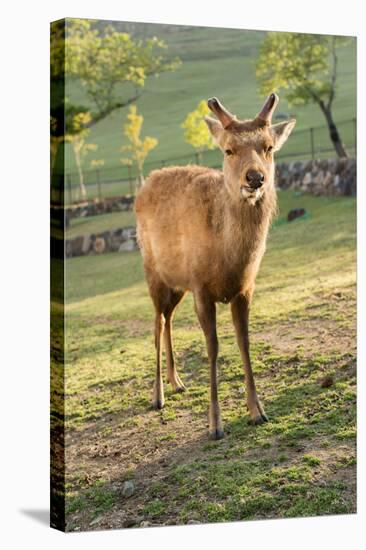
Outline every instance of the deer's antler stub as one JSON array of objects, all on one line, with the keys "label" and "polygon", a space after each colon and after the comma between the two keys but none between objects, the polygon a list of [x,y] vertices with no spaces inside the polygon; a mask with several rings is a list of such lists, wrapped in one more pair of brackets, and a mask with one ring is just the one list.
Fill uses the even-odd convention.
[{"label": "deer's antler stub", "polygon": [[267,124],[271,124],[272,117],[275,109],[276,108],[279,101],[279,97],[275,93],[271,93],[266,100],[261,110],[256,117],[256,119],[263,121]]},{"label": "deer's antler stub", "polygon": [[235,115],[231,114],[219,101],[217,98],[213,97],[213,98],[208,99],[207,104],[209,108],[217,117],[221,123],[224,128],[227,128],[232,122],[236,120]]}]

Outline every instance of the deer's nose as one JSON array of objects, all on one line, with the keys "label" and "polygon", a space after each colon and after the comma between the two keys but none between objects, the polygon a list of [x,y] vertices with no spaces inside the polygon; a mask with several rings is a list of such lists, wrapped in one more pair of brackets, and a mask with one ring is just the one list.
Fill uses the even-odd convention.
[{"label": "deer's nose", "polygon": [[256,189],[260,188],[263,184],[264,180],[264,174],[258,171],[254,170],[248,170],[247,174],[246,175],[246,179],[248,183],[251,188]]}]

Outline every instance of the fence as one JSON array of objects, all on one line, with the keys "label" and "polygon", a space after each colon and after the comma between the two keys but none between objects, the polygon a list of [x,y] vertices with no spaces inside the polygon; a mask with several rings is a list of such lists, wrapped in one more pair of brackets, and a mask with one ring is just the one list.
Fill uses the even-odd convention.
[{"label": "fence", "polygon": [[[137,175],[134,167],[119,165],[107,167],[84,171],[84,181],[87,191],[87,196],[89,200],[96,198],[100,199],[128,194],[133,194],[135,181]],[[283,149],[276,156],[277,162],[332,157],[336,155],[330,139],[328,129],[325,125],[301,130],[295,130]],[[190,154],[163,160],[149,161],[145,162],[144,171],[146,176],[151,170],[171,165],[201,164],[211,167],[222,167],[222,154],[217,148],[200,154],[194,151]],[[337,123],[337,127],[342,140],[350,156],[356,156],[357,138],[357,119],[352,119]],[[77,172],[65,172],[65,204],[71,204],[80,200],[78,177]],[[57,195],[57,200],[64,197]]]}]

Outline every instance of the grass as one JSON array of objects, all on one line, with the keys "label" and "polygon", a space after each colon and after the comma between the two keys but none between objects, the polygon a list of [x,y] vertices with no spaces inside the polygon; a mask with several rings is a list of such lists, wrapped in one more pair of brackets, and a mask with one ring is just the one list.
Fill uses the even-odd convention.
[{"label": "grass", "polygon": [[[280,215],[271,230],[267,249],[257,282],[251,320],[251,349],[258,390],[270,419],[270,423],[257,428],[248,425],[242,369],[227,306],[218,305],[219,357],[219,394],[225,432],[224,440],[212,443],[207,437],[208,368],[203,337],[195,317],[191,295],[187,297],[176,313],[174,325],[175,352],[179,371],[187,387],[186,394],[174,394],[166,385],[166,406],[161,412],[151,410],[150,403],[154,373],[153,311],[144,280],[139,253],[111,254],[69,259],[66,266],[66,345],[67,530],[139,526],[142,520],[157,525],[351,513],[356,511],[355,478],[356,451],[355,304],[355,240],[356,236],[355,199],[315,197],[280,191]],[[305,207],[309,216],[289,223],[284,222],[288,208]],[[128,499],[121,497],[121,484],[127,479],[133,480],[136,492]],[[332,383],[327,387],[321,386],[324,377],[331,377]]]},{"label": "grass", "polygon": [[66,238],[72,238],[79,235],[98,233],[108,230],[112,230],[132,225],[135,225],[135,217],[133,211],[125,211],[123,212],[117,212],[92,216],[75,218],[71,219],[69,227],[66,232]]},{"label": "grass", "polygon": [[[255,74],[255,63],[260,45],[265,36],[265,32],[230,29],[219,29],[196,27],[175,27],[164,25],[140,25],[147,34],[155,34],[164,39],[168,45],[167,55],[180,57],[183,65],[175,72],[162,74],[159,78],[148,78],[142,98],[138,102],[138,109],[144,116],[143,134],[157,137],[159,144],[150,154],[146,163],[146,172],[161,166],[161,161],[168,160],[169,164],[195,162],[194,149],[185,142],[181,125],[187,114],[195,108],[199,101],[215,95],[233,112],[246,118],[254,116],[258,111],[263,100],[259,95]],[[109,181],[127,179],[127,169],[120,164],[120,148],[125,142],[122,129],[126,116],[126,108],[116,111],[93,127],[88,141],[98,144],[97,152],[89,155],[85,160],[86,182],[90,187],[90,194],[97,196],[96,173],[90,170],[90,162],[94,157],[106,160],[103,169],[104,179]],[[316,130],[314,136],[316,151],[331,147],[324,121],[318,107],[313,105],[290,108],[282,96],[278,111],[296,116],[297,125],[292,137],[279,156],[283,158],[295,152],[302,153],[306,159],[310,150],[310,134],[302,131],[311,127],[323,126],[322,130]],[[356,118],[356,40],[352,39],[347,46],[339,49],[337,94],[334,103],[334,118],[338,122]],[[72,81],[67,83],[67,93],[76,104],[86,103],[82,88]],[[351,122],[339,127],[342,138],[347,146],[354,145],[355,126]],[[216,150],[205,156],[205,165],[221,165],[221,154]],[[66,172],[76,172],[71,147],[66,148]],[[112,189],[121,187],[120,183],[105,185],[103,181],[102,195],[113,195]],[[73,174],[71,184],[77,187],[77,176]]]}]

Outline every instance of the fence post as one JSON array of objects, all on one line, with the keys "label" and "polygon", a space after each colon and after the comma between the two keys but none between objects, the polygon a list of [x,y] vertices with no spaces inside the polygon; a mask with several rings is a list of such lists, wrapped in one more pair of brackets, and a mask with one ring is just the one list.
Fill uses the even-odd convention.
[{"label": "fence post", "polygon": [[71,182],[71,178],[70,174],[68,174],[67,179],[68,190],[69,200],[69,205],[73,204],[72,203],[72,191]]},{"label": "fence post", "polygon": [[100,202],[102,198],[101,187],[100,176],[99,169],[96,169],[96,177],[98,192],[98,196]]},{"label": "fence post", "polygon": [[311,157],[314,162],[315,155],[314,140],[314,128],[311,127],[309,130],[310,130],[310,137],[311,153]]}]

